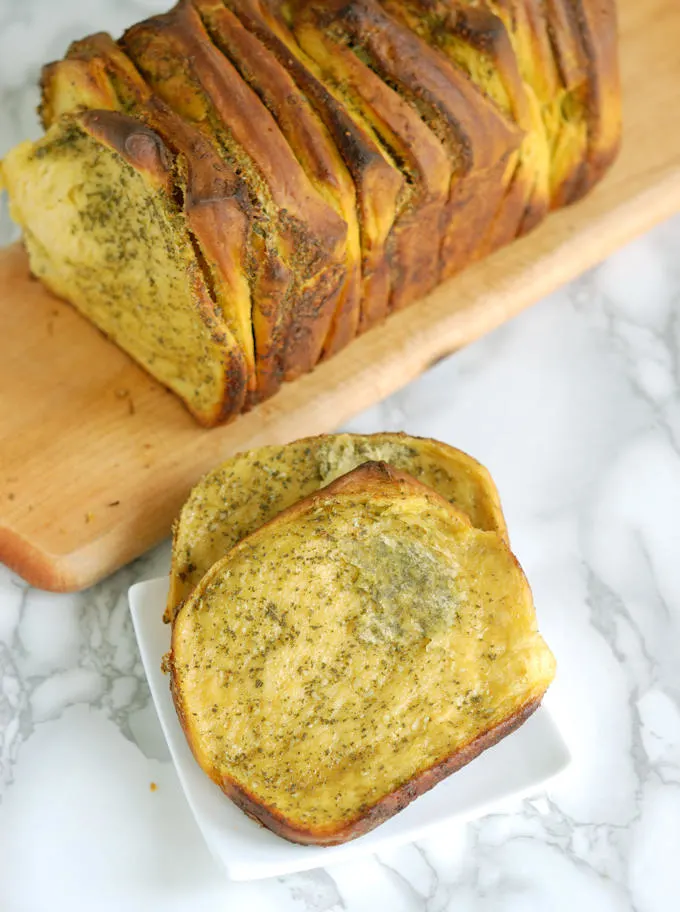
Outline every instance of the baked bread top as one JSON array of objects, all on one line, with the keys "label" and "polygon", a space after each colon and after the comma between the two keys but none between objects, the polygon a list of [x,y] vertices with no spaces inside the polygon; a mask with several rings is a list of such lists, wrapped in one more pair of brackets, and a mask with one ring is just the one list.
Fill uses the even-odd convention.
[{"label": "baked bread top", "polygon": [[529,586],[514,556],[498,533],[480,531],[436,492],[384,464],[368,463],[293,506],[241,542],[210,570],[174,620],[169,663],[173,698],[190,746],[201,766],[237,804],[278,833],[296,842],[335,844],[362,835],[519,724],[539,703],[554,674],[554,659],[538,632]]},{"label": "baked bread top", "polygon": [[[291,19],[295,33],[304,47],[318,62],[333,61],[340,56],[362,62],[406,102],[443,145],[450,165],[449,190],[438,241],[439,261],[438,278],[450,275],[472,260],[480,238],[489,229],[504,193],[504,178],[508,159],[520,145],[522,133],[458,67],[454,66],[410,29],[388,14],[376,0],[335,0],[329,3],[300,0],[292,5]],[[437,234],[431,230],[426,234],[434,242]]]},{"label": "baked bread top", "polygon": [[388,250],[391,273],[390,310],[399,309],[430,291],[438,280],[441,239],[452,171],[451,163],[444,145],[394,87],[387,83],[353,50],[324,28],[320,11],[307,9],[305,18],[296,23],[295,34],[304,50],[314,59],[325,81],[334,86],[346,105],[357,113],[404,176],[406,191],[402,195],[398,214],[391,233]]},{"label": "baked bread top", "polygon": [[327,84],[319,67],[302,49],[277,9],[279,5],[261,0],[226,0],[226,5],[252,34],[256,35],[288,71],[317,113],[331,135],[354,182],[362,253],[362,298],[358,329],[359,333],[380,321],[387,313],[391,282],[387,248],[393,226],[403,206],[403,199],[408,194],[407,181],[361,113],[343,101],[341,87]]},{"label": "baked bread top", "polygon": [[319,194],[337,213],[347,226],[345,249],[345,277],[339,295],[335,314],[324,344],[324,354],[328,355],[347,344],[357,334],[361,302],[361,244],[354,182],[334,140],[316,111],[285,65],[260,39],[241,23],[238,17],[219,0],[191,0],[216,47],[229,59],[246,83],[253,89],[272,116],[311,183]]},{"label": "baked bread top", "polygon": [[227,161],[240,171],[254,199],[261,205],[267,232],[276,255],[273,269],[288,278],[282,283],[280,297],[275,308],[259,309],[254,315],[254,332],[258,366],[258,387],[263,398],[271,394],[284,378],[290,380],[312,369],[319,359],[332,321],[346,272],[346,224],[315,189],[266,106],[244,80],[229,59],[212,42],[195,7],[187,0],[183,0],[170,12],[130,27],[121,40],[123,47],[152,87],[174,111],[197,127]]},{"label": "baked bread top", "polygon": [[550,204],[549,191],[550,152],[540,109],[531,90],[524,82],[508,31],[502,20],[485,5],[473,5],[466,0],[382,0],[381,4],[393,17],[406,24],[431,46],[436,48],[465,73],[468,77],[523,133],[520,148],[509,159],[503,181],[504,195],[497,212],[487,232],[480,238],[474,256],[482,256],[531,228],[546,215]]}]

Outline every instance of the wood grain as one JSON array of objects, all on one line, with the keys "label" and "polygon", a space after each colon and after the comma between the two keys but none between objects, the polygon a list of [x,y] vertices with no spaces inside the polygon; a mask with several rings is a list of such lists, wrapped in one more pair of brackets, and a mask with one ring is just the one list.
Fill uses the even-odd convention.
[{"label": "wood grain", "polygon": [[328,431],[410,381],[437,360],[494,328],[680,208],[680,4],[675,0],[620,0],[624,108],[624,143],[621,158],[600,187],[581,204],[552,216],[535,234],[518,242],[437,289],[431,296],[367,334],[312,374],[289,385],[277,397],[227,427],[209,431],[198,428],[180,404],[66,304],[54,298],[29,277],[25,255],[19,245],[0,251],[0,558],[32,584],[51,590],[76,590],[94,583],[165,537],[184,497],[201,474],[238,449]]}]

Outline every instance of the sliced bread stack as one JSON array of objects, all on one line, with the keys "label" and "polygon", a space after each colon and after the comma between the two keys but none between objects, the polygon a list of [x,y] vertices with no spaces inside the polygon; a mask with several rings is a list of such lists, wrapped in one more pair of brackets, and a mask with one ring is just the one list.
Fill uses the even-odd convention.
[{"label": "sliced bread stack", "polygon": [[189,744],[200,766],[245,812],[290,841],[328,845],[341,843],[367,832],[519,726],[535,710],[554,675],[554,659],[537,630],[530,587],[510,547],[496,488],[485,469],[464,453],[437,442],[393,434],[366,436],[339,434],[241,453],[207,476],[191,494],[176,525],[166,621],[172,622],[172,647],[166,659],[175,706]]}]

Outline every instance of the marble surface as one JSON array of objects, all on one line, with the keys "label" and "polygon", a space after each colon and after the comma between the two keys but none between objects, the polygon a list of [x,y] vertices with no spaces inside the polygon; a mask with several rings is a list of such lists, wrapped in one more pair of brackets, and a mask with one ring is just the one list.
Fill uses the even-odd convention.
[{"label": "marble surface", "polygon": [[[230,884],[208,854],[183,798],[154,713],[134,640],[125,594],[131,583],[166,571],[167,543],[82,595],[55,595],[33,590],[0,567],[0,909],[6,912],[227,910],[231,912],[421,912],[562,912],[668,912],[680,903],[680,573],[680,394],[680,216],[639,240],[598,268],[351,422],[355,430],[399,429],[440,438],[469,451],[488,465],[498,482],[517,553],[533,585],[542,630],[558,658],[559,675],[547,699],[573,749],[573,766],[547,793],[509,804],[475,823],[446,829],[435,838],[356,863],[255,884]],[[37,135],[35,80],[40,62],[60,55],[71,38],[101,27],[115,31],[166,3],[95,0],[0,0],[0,154],[23,136]],[[14,236],[3,209],[0,213],[0,244]]]}]

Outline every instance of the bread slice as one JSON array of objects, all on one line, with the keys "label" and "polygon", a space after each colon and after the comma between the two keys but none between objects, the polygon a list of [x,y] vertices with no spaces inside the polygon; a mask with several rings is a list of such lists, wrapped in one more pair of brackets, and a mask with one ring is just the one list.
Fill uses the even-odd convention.
[{"label": "bread slice", "polygon": [[452,168],[446,149],[413,108],[346,45],[325,28],[325,12],[322,7],[305,7],[305,15],[294,20],[295,34],[306,53],[315,60],[324,81],[334,87],[346,105],[362,117],[367,128],[373,131],[388,154],[405,175],[408,191],[402,198],[399,215],[395,222],[388,251],[391,273],[390,310],[397,310],[426,295],[438,281],[440,252],[445,209],[448,199]]},{"label": "bread slice", "polygon": [[245,377],[238,349],[207,286],[181,201],[186,197],[190,167],[186,159],[172,153],[156,132],[119,112],[84,112],[60,118],[37,143],[25,142],[8,153],[1,166],[1,180],[9,191],[11,214],[23,231],[32,271],[54,293],[72,302],[79,310],[162,383],[178,394],[201,424],[212,425],[238,414],[245,394]]},{"label": "bread slice", "polygon": [[284,446],[268,446],[238,454],[208,474],[194,487],[181,512],[174,529],[170,588],[165,619],[171,621],[182,601],[187,598],[213,564],[240,540],[299,500],[368,461],[383,461],[409,474],[432,488],[468,516],[476,527],[497,532],[502,538],[507,539],[507,530],[497,490],[488,471],[474,459],[461,451],[440,442],[399,433],[382,433],[373,435],[335,434],[302,439]]},{"label": "bread slice", "polygon": [[615,0],[547,0],[546,10],[549,32],[562,82],[578,100],[586,126],[586,150],[581,167],[569,185],[563,199],[564,203],[571,203],[583,197],[604,174],[618,153],[621,137],[621,96],[616,43],[617,19]]},{"label": "bread slice", "polygon": [[[554,34],[554,19],[550,18],[550,8],[555,6],[551,0],[484,0],[484,4],[503,21],[508,31],[527,90],[534,98],[542,117],[550,158],[550,208],[557,208],[570,199],[571,187],[578,182],[587,147],[587,126],[581,86],[564,81],[559,68],[552,38]],[[477,0],[463,0],[467,5],[474,6]]]},{"label": "bread slice", "polygon": [[588,68],[588,165],[583,184],[579,191],[581,196],[590,190],[603,177],[618,155],[622,138],[622,99],[617,41],[618,27],[616,0],[580,0],[576,5],[576,16],[581,26],[580,32]]},{"label": "bread slice", "polygon": [[519,565],[500,535],[475,529],[467,518],[429,488],[383,464],[369,463],[292,507],[240,543],[211,569],[176,617],[168,662],[174,703],[189,744],[200,766],[238,806],[278,834],[296,843],[339,844],[366,833],[520,725],[539,704],[554,675],[554,658],[537,630],[530,588]]},{"label": "bread slice", "polygon": [[242,359],[247,391],[253,392],[256,386],[254,346],[251,315],[251,285],[249,269],[252,258],[254,218],[241,181],[227,163],[222,161],[203,136],[171,111],[149,88],[124,53],[107,33],[99,33],[71,44],[66,59],[44,66],[41,79],[42,97],[40,112],[44,127],[48,128],[63,115],[83,108],[99,110],[118,110],[140,120],[160,135],[167,146],[187,162],[187,189],[183,203],[188,226],[196,242],[211,290],[235,341],[232,357]]},{"label": "bread slice", "polygon": [[293,379],[317,365],[333,317],[345,274],[346,225],[322,199],[311,184],[267,108],[218,49],[212,43],[194,7],[186,0],[166,15],[153,18],[130,28],[122,38],[123,46],[155,91],[180,115],[197,126],[225,157],[237,167],[266,216],[265,229],[278,248],[283,268],[291,284],[277,313],[254,313],[256,354],[261,365],[261,394],[268,397],[283,379]]},{"label": "bread slice", "polygon": [[551,71],[547,58],[552,58],[556,87],[552,87],[546,79],[547,100],[543,103],[543,116],[551,148],[551,203],[553,208],[559,208],[576,199],[575,188],[581,184],[587,158],[588,133],[587,112],[587,71],[576,55],[576,43],[566,56],[560,52],[560,42],[564,51],[573,37],[562,13],[567,9],[563,0],[533,0],[525,1],[534,35],[534,49],[539,51],[540,72],[544,79]]},{"label": "bread slice", "polygon": [[505,193],[504,178],[509,160],[521,143],[521,133],[460,70],[453,66],[409,29],[387,14],[376,0],[334,0],[330,4],[300,0],[295,9],[294,21],[297,33],[311,17],[338,46],[344,44],[400,94],[429,126],[445,147],[453,167],[443,242],[440,250],[441,278],[447,278],[474,260],[479,238],[488,232]]},{"label": "bread slice", "polygon": [[481,238],[474,256],[483,256],[532,229],[546,216],[550,206],[549,189],[550,155],[540,109],[524,84],[508,32],[502,20],[484,6],[473,6],[464,0],[381,0],[382,7],[395,18],[405,24],[467,74],[468,78],[496,105],[503,115],[514,122],[524,135],[517,153],[510,158],[503,180],[505,191],[501,205],[486,235]]},{"label": "bread slice", "polygon": [[361,243],[354,182],[329,132],[303,92],[280,60],[219,0],[191,0],[214,43],[226,56],[268,109],[315,189],[347,225],[345,276],[332,324],[324,344],[324,355],[331,354],[348,344],[357,334],[361,307]]},{"label": "bread slice", "polygon": [[360,333],[377,324],[387,314],[390,291],[390,272],[386,252],[393,225],[398,216],[405,189],[405,178],[358,113],[348,109],[330,87],[323,83],[318,67],[302,50],[282,18],[271,5],[258,0],[226,0],[226,4],[249,31],[261,41],[287,70],[325,125],[354,181],[355,186],[362,255],[361,276],[362,280],[361,307],[358,329]]}]

